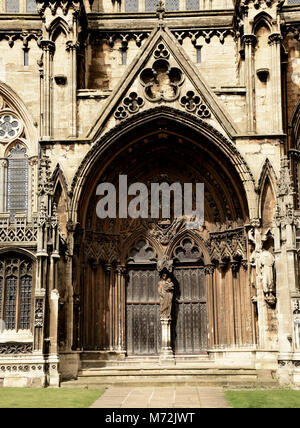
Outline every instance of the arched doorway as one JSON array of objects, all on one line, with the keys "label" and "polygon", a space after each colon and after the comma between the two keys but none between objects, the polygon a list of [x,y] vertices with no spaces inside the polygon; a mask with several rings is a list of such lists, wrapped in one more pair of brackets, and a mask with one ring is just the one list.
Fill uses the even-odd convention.
[{"label": "arched doorway", "polygon": [[[76,268],[75,292],[80,302],[80,311],[77,303],[74,325],[76,348],[82,349],[120,352],[129,355],[158,355],[160,346],[159,311],[157,288],[159,277],[156,267],[157,261],[166,254],[174,263],[174,280],[176,284],[176,292],[174,297],[172,327],[172,346],[175,354],[195,354],[205,352],[212,347],[239,346],[256,343],[255,313],[250,297],[256,292],[249,286],[248,263],[248,246],[246,225],[249,221],[247,198],[241,177],[226,152],[207,137],[185,123],[170,116],[162,117],[157,115],[143,123],[138,119],[135,126],[128,126],[121,136],[116,132],[112,143],[105,148],[99,145],[99,151],[84,181],[79,202],[78,219],[82,228],[76,237]],[[127,175],[128,185],[139,182],[148,186],[152,183],[205,183],[205,225],[197,230],[188,233],[184,221],[176,219],[137,219],[127,218],[99,219],[96,214],[97,201],[96,188],[99,183],[113,183],[117,189],[120,175]],[[82,178],[85,171],[84,164],[81,171]]]}]

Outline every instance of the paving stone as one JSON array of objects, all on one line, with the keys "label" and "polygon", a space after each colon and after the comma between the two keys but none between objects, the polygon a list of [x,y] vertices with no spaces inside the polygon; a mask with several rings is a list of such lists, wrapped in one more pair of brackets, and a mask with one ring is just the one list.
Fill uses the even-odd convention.
[{"label": "paving stone", "polygon": [[112,388],[107,390],[91,407],[94,408],[101,408],[105,407],[110,408],[114,407],[131,408],[216,408],[231,408],[225,399],[222,388],[196,388],[180,387],[171,393],[170,394],[170,389],[156,388],[133,388],[131,389],[128,387],[125,394],[119,395],[121,390]]}]

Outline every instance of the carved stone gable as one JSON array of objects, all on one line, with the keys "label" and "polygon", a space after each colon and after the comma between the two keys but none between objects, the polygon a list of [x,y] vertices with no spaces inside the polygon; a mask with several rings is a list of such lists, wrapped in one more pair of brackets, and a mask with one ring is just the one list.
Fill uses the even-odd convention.
[{"label": "carved stone gable", "polygon": [[224,135],[232,137],[237,131],[236,126],[226,110],[199,72],[188,57],[183,53],[179,43],[169,29],[165,28],[156,28],[142,46],[139,55],[132,62],[124,77],[103,106],[102,110],[93,127],[90,136],[100,136],[103,129],[108,130],[113,128],[119,123],[133,116],[138,113],[152,109],[158,105],[168,106],[174,109],[189,113],[213,127]]}]

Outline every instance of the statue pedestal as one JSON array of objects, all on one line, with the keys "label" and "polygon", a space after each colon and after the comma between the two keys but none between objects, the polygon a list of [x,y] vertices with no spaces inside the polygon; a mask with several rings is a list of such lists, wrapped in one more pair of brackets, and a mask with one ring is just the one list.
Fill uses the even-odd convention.
[{"label": "statue pedestal", "polygon": [[173,351],[171,347],[171,319],[161,319],[161,323],[162,331],[161,329],[162,337],[162,344],[160,356],[160,362],[174,362],[174,356]]}]

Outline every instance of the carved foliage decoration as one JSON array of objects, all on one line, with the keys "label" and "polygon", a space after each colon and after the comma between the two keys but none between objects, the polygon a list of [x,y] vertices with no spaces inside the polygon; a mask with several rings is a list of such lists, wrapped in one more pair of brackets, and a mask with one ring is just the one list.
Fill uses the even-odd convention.
[{"label": "carved foliage decoration", "polygon": [[289,162],[288,158],[286,156],[282,157],[281,162],[280,177],[277,184],[278,186],[278,192],[279,196],[282,196],[294,194],[294,189],[293,182],[289,166]]},{"label": "carved foliage decoration", "polygon": [[3,344],[0,344],[0,355],[5,355],[28,354],[32,353],[33,347],[32,343],[7,343]]}]

